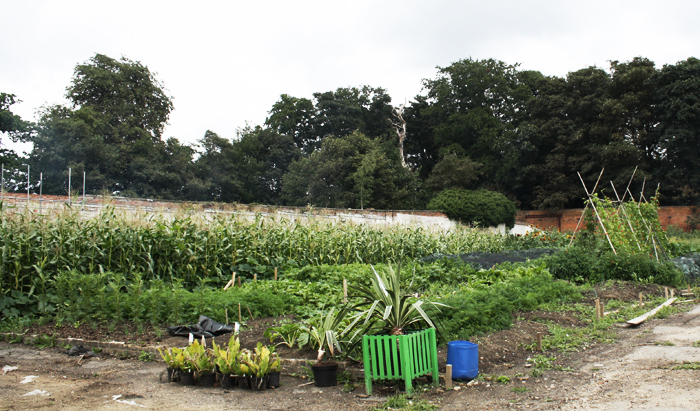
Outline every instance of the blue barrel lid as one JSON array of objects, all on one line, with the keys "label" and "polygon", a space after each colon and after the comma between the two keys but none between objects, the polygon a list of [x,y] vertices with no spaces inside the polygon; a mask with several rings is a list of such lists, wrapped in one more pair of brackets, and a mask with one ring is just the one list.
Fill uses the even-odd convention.
[{"label": "blue barrel lid", "polygon": [[454,341],[448,342],[448,348],[451,347],[468,348],[477,346],[477,344],[464,340],[458,340]]}]

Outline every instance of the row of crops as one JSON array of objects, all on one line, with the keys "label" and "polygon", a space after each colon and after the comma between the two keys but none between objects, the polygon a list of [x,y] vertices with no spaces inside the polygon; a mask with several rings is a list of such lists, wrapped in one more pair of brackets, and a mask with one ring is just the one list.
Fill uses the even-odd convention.
[{"label": "row of crops", "polygon": [[[467,338],[471,335],[509,326],[514,311],[534,309],[541,304],[576,301],[580,296],[576,283],[617,279],[679,285],[684,282],[682,274],[669,263],[659,263],[641,256],[608,253],[601,242],[566,248],[570,240],[566,234],[537,232],[524,236],[502,236],[466,227],[447,232],[405,227],[374,228],[363,225],[338,225],[326,222],[299,223],[260,217],[250,220],[224,215],[211,220],[187,213],[168,221],[157,217],[135,218],[107,209],[98,218],[84,219],[68,208],[63,214],[50,216],[2,211],[0,230],[0,318],[9,319],[25,317],[74,323],[134,321],[139,323],[176,324],[195,322],[200,313],[222,321],[241,304],[244,317],[294,315],[302,319],[316,316],[320,311],[342,304],[342,282],[367,286],[372,271],[370,265],[383,272],[389,263],[403,262],[402,281],[407,292],[449,305],[453,309],[431,313],[441,325],[443,338]],[[546,247],[563,250],[537,260],[479,268],[455,258],[434,258],[438,256],[479,251],[488,253]],[[223,291],[234,270],[243,285]],[[277,268],[278,280],[272,280]],[[553,281],[556,277],[570,282]]]}]

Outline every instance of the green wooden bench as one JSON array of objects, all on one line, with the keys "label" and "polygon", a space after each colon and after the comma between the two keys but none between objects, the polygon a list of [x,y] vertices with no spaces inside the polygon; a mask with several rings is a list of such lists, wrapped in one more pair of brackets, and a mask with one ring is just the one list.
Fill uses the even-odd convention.
[{"label": "green wooden bench", "polygon": [[435,329],[430,328],[425,330],[402,335],[383,335],[363,336],[362,342],[366,392],[370,396],[372,392],[372,381],[379,379],[404,379],[407,393],[412,393],[412,379],[432,373],[432,383],[434,387],[439,384],[436,340]]}]

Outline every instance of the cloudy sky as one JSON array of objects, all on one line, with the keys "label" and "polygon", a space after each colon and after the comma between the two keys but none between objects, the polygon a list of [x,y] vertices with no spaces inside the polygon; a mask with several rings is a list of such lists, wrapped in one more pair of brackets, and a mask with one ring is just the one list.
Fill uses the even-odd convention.
[{"label": "cloudy sky", "polygon": [[174,99],[174,109],[164,136],[195,144],[209,128],[225,138],[234,138],[239,127],[264,123],[268,111],[281,94],[312,98],[312,93],[363,85],[386,88],[396,105],[421,93],[421,79],[435,77],[436,66],[443,67],[464,58],[497,59],[548,75],[565,76],[568,72],[595,65],[607,69],[609,60],[627,61],[638,55],[652,59],[659,67],[692,57],[700,57],[700,2],[667,0],[507,1],[410,1],[212,1],[67,1],[1,0],[3,40],[0,44],[0,92],[13,93],[23,101],[11,109],[26,120],[35,120],[35,110],[45,104],[65,103],[64,95],[76,64],[85,62],[96,53],[139,61],[154,71]]}]

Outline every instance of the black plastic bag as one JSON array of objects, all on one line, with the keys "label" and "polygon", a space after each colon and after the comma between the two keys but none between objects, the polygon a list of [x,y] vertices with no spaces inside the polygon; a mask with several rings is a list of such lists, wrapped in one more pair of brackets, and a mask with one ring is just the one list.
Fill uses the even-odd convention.
[{"label": "black plastic bag", "polygon": [[200,315],[198,324],[186,326],[172,326],[167,328],[168,332],[171,336],[177,336],[188,337],[190,333],[195,337],[199,337],[212,338],[216,336],[232,332],[234,327],[219,323],[204,315]]}]

